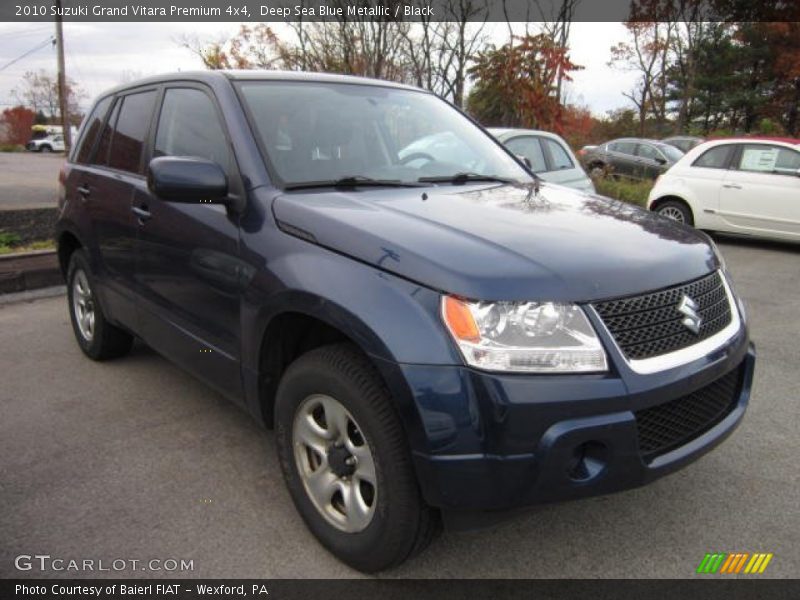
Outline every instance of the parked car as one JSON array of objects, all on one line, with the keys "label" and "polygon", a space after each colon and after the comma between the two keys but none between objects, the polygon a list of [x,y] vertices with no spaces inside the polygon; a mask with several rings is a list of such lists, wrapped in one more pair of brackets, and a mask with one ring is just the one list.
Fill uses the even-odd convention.
[{"label": "parked car", "polygon": [[633,138],[622,138],[613,140],[587,151],[584,160],[590,173],[594,176],[600,175],[608,171],[614,174],[637,179],[654,179],[667,170],[678,160],[683,156],[683,152],[672,146],[656,140]]},{"label": "parked car", "polygon": [[707,142],[694,148],[659,179],[649,194],[648,208],[659,214],[702,229],[746,234],[777,239],[800,241],[800,140],[784,139],[730,138]]},{"label": "parked car", "polygon": [[[741,422],[748,403],[755,360],[742,310],[723,263],[707,236],[632,206],[536,180],[507,149],[452,106],[431,93],[398,84],[344,76],[263,71],[210,71],[159,76],[116,87],[96,100],[61,173],[56,237],[72,326],[78,346],[90,359],[103,360],[126,355],[137,337],[274,428],[278,457],[291,497],[310,531],[336,556],[359,570],[374,571],[397,565],[426,546],[442,521],[449,527],[466,526],[472,517],[536,503],[604,494],[642,485],[683,467],[720,443]],[[466,172],[456,156],[398,157],[398,150],[436,132],[450,133],[477,162]]]},{"label": "parked car", "polygon": [[597,145],[585,145],[578,150],[577,155],[583,164],[585,164],[585,156],[591,151],[597,148]]},{"label": "parked car", "polygon": [[673,136],[662,139],[662,142],[673,146],[685,153],[687,152],[704,141],[704,138],[693,136]]},{"label": "parked car", "polygon": [[417,139],[398,151],[398,158],[402,163],[413,166],[423,165],[433,159],[439,162],[450,162],[458,164],[464,169],[471,171],[480,170],[484,167],[480,153],[476,153],[451,131],[444,131],[425,136]]},{"label": "parked car", "polygon": [[65,149],[64,139],[62,134],[56,134],[42,138],[30,140],[26,145],[26,150],[34,152],[43,152],[47,153],[52,152],[63,152]]},{"label": "parked car", "polygon": [[539,130],[489,128],[489,132],[515,154],[526,159],[531,169],[544,180],[591,193],[595,193],[594,185],[569,147],[565,140],[556,134]]}]

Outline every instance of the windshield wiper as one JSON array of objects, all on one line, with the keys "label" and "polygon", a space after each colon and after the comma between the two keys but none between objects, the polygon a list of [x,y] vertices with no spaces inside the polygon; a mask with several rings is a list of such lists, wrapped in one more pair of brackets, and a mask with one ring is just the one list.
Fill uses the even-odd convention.
[{"label": "windshield wiper", "polygon": [[399,180],[375,179],[359,175],[343,177],[335,180],[325,180],[291,183],[284,186],[284,190],[292,190],[318,188],[326,187],[343,188],[349,188],[373,186],[378,187],[420,187],[420,183],[410,182],[406,182]]},{"label": "windshield wiper", "polygon": [[452,175],[442,176],[421,177],[416,181],[424,183],[443,183],[464,184],[468,182],[495,182],[513,184],[520,183],[516,180],[492,175],[487,175],[463,172]]}]

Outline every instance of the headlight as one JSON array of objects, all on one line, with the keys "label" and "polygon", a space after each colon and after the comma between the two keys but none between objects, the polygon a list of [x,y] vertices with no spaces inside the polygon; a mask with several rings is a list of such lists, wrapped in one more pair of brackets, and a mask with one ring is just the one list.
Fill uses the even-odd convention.
[{"label": "headlight", "polygon": [[467,364],[483,370],[546,373],[569,372],[598,372],[607,370],[606,354],[583,310],[576,305],[548,302],[471,302],[444,295],[442,299],[442,313],[445,324],[458,345]]}]

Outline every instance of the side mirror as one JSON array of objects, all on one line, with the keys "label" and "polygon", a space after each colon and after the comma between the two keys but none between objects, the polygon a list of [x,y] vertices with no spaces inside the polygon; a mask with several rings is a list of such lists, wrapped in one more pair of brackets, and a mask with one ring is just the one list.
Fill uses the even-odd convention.
[{"label": "side mirror", "polygon": [[523,162],[529,169],[532,169],[532,164],[529,158],[525,156],[518,154],[517,153],[517,158]]},{"label": "side mirror", "polygon": [[228,204],[228,187],[227,178],[221,167],[216,163],[206,159],[194,157],[179,157],[169,156],[154,158],[149,164],[147,181],[149,190],[158,197],[168,201],[186,203],[207,203]]},{"label": "side mirror", "polygon": [[656,157],[655,160],[659,165],[664,165],[667,163],[666,159],[665,159],[661,157]]}]

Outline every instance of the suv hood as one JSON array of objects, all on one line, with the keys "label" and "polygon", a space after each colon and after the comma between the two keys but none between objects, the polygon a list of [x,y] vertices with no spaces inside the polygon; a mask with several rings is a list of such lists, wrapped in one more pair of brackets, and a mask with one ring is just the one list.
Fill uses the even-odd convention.
[{"label": "suv hood", "polygon": [[286,192],[276,198],[272,208],[279,225],[286,231],[386,271],[439,290],[475,300],[521,300],[586,301],[623,296],[674,285],[705,275],[718,267],[714,252],[703,233],[624,203],[543,182],[537,195],[533,186],[493,184],[392,189],[360,189],[349,191]]}]

